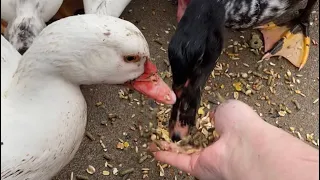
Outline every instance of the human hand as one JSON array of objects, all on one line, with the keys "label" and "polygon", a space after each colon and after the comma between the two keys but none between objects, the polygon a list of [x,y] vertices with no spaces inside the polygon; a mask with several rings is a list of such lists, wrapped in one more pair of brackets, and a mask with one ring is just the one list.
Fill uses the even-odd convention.
[{"label": "human hand", "polygon": [[[242,136],[241,132],[239,128],[245,124],[252,116],[256,118],[256,113],[249,107],[245,104],[239,101],[228,101],[222,104],[213,112],[210,115],[214,122],[217,131],[220,136],[218,141],[206,148],[196,153],[189,155],[180,153],[180,154],[174,153],[180,148],[175,144],[170,144],[166,142],[162,142],[162,147],[170,151],[160,151],[154,152],[154,155],[157,160],[170,164],[186,172],[188,172],[192,175],[201,179],[224,179],[223,175],[226,168],[226,159],[231,158],[232,152],[237,146],[237,140]],[[230,152],[230,154],[226,153]]]},{"label": "human hand", "polygon": [[[307,169],[316,170],[318,163],[314,164],[302,162],[297,162],[294,157],[301,161],[301,154],[308,153],[312,157],[306,157],[319,161],[317,151],[289,134],[263,121],[251,107],[239,101],[233,100],[229,100],[222,104],[211,114],[217,131],[220,136],[218,140],[208,147],[190,155],[175,152],[183,152],[177,145],[173,143],[161,142],[162,147],[167,151],[157,151],[155,144],[150,145],[150,149],[153,153],[156,159],[160,161],[176,167],[202,180],[211,179],[218,180],[239,179],[290,179],[299,177],[302,173],[302,179],[313,179],[304,172],[295,175],[298,171],[292,173],[292,165],[298,163],[304,167],[299,169]],[[284,153],[288,148],[297,149]],[[291,173],[292,177],[288,177],[286,172]],[[293,165],[298,169],[297,165]]]}]

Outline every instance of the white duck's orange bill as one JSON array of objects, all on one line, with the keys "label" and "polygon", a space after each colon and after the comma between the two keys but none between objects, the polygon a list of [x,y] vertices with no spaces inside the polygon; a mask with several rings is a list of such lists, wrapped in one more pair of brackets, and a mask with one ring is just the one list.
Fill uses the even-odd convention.
[{"label": "white duck's orange bill", "polygon": [[144,67],[145,65],[144,73],[136,79],[125,84],[128,86],[145,95],[157,101],[158,102],[166,104],[174,104],[176,100],[176,96],[174,92],[172,90],[163,80],[157,73],[157,69],[155,65],[149,60],[146,60]]}]

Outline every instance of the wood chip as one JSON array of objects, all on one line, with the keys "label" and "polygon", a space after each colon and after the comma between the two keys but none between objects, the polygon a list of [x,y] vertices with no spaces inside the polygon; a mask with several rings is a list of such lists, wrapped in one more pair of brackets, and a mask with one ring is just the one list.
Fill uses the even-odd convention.
[{"label": "wood chip", "polygon": [[297,135],[300,140],[304,140],[301,135],[300,132],[296,132]]},{"label": "wood chip", "polygon": [[249,67],[250,67],[248,64],[244,63],[243,64],[244,66]]},{"label": "wood chip", "polygon": [[159,165],[160,170],[159,173],[160,177],[162,177],[166,174],[164,174],[164,170],[161,165],[160,167]]},{"label": "wood chip", "polygon": [[129,174],[133,172],[134,172],[134,168],[130,168],[119,172],[120,177],[121,176],[125,176],[123,175]]},{"label": "wood chip", "polygon": [[280,111],[278,112],[279,116],[283,117],[288,113],[285,111]]},{"label": "wood chip", "polygon": [[318,98],[314,100],[313,103],[314,104],[316,104],[319,100],[319,98]]},{"label": "wood chip", "polygon": [[153,41],[162,46],[164,44],[161,42],[159,41],[161,40],[155,39]]},{"label": "wood chip", "polygon": [[306,97],[305,93],[304,95],[300,90],[295,90],[295,93],[300,95],[304,97]]},{"label": "wood chip", "polygon": [[292,100],[292,101],[295,105],[297,110],[300,110],[301,108],[301,107],[297,100]]},{"label": "wood chip", "polygon": [[237,92],[235,92],[233,93],[234,99],[238,100],[239,98],[239,93]]},{"label": "wood chip", "polygon": [[117,168],[113,168],[112,172],[114,175],[118,175],[118,169]]},{"label": "wood chip", "polygon": [[104,104],[101,102],[97,102],[96,105],[98,107]]},{"label": "wood chip", "polygon": [[113,160],[112,156],[106,153],[104,153],[103,156],[106,160]]},{"label": "wood chip", "polygon": [[146,155],[142,156],[139,160],[139,162],[140,164],[144,162],[148,157],[149,156]]},{"label": "wood chip", "polygon": [[313,138],[314,138],[314,134],[312,133],[310,134],[306,134],[306,140],[310,142],[312,142]]},{"label": "wood chip", "polygon": [[86,131],[86,135],[91,141],[95,141],[95,139],[93,135],[88,131]]},{"label": "wood chip", "polygon": [[296,132],[295,131],[295,128],[293,127],[291,127],[289,128],[292,133]]}]

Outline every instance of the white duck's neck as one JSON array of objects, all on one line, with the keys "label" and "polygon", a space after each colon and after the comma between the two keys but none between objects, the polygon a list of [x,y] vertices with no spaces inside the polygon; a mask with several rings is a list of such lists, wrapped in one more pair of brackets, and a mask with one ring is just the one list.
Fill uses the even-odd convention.
[{"label": "white duck's neck", "polygon": [[47,62],[39,57],[35,57],[31,59],[27,56],[24,56],[21,60],[19,65],[15,73],[14,73],[12,81],[7,92],[7,95],[12,95],[16,98],[25,98],[36,97],[38,92],[51,87],[52,89],[57,88],[65,88],[63,87],[56,87],[57,82],[62,86],[65,84],[71,84],[74,86],[78,86],[75,84],[73,84],[65,80],[59,72],[58,68],[53,65],[48,60]]},{"label": "white duck's neck", "polygon": [[40,8],[40,3],[35,1],[16,1],[16,18],[21,17],[22,17],[30,19],[36,19],[40,20],[41,18],[40,14],[41,6]]},{"label": "white duck's neck", "polygon": [[29,31],[32,31],[32,33],[39,34],[42,29],[46,26],[44,21],[41,16],[41,10],[40,3],[35,1],[16,1],[16,12],[15,14],[16,16],[11,23],[10,21],[8,25],[13,26],[19,28],[20,31],[24,30],[28,28]]},{"label": "white duck's neck", "polygon": [[86,14],[94,14],[109,15],[115,17],[119,17],[122,13],[126,7],[131,1],[132,0],[84,0],[84,6]]},{"label": "white duck's neck", "polygon": [[[70,54],[57,54],[55,57],[53,53],[46,54],[42,52],[40,53],[26,52],[22,57],[13,78],[19,83],[23,81],[27,83],[35,82],[36,84],[47,83],[46,81],[50,79],[63,79],[63,81],[76,85],[85,84],[90,84],[95,82],[90,81],[86,76],[86,67],[82,67],[77,58],[71,55],[75,53],[70,52]],[[41,52],[40,50],[35,52]],[[46,47],[43,48],[46,49]]]},{"label": "white duck's neck", "polygon": [[17,16],[26,15],[30,15],[34,14],[32,15],[38,14],[39,3],[34,2],[30,1],[16,1],[16,14]]}]

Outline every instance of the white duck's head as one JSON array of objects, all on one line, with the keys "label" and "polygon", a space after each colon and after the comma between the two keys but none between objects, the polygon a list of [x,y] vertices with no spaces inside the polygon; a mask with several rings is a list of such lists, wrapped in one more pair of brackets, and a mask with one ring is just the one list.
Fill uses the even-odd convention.
[{"label": "white duck's head", "polygon": [[134,25],[127,21],[109,16],[101,16],[93,14],[82,15],[69,17],[56,21],[45,28],[35,40],[31,47],[26,51],[21,60],[18,71],[26,71],[25,67],[32,67],[32,71],[39,72],[43,74],[58,75],[70,82],[76,84],[98,84],[102,83],[113,84],[125,84],[146,95],[160,102],[168,104],[173,104],[176,98],[174,93],[162,79],[158,76],[156,66],[151,63],[148,43],[139,29]]}]

